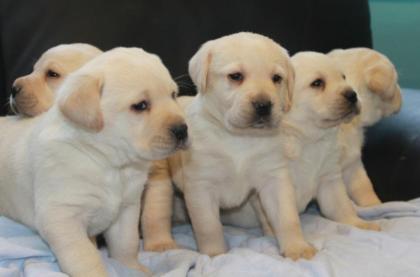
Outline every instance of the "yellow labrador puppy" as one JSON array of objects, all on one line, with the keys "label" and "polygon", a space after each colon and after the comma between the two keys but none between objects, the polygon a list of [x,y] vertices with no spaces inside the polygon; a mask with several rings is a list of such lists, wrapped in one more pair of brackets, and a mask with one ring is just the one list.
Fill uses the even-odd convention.
[{"label": "yellow labrador puppy", "polygon": [[[254,33],[238,33],[204,43],[189,62],[189,72],[199,91],[198,96],[189,99],[185,109],[192,142],[190,149],[160,163],[152,173],[146,197],[142,223],[145,246],[150,249],[161,250],[175,246],[170,234],[170,217],[171,207],[167,200],[172,198],[170,191],[170,178],[184,194],[188,210],[192,223],[199,251],[212,256],[224,253],[227,249],[223,235],[223,230],[219,215],[219,208],[227,209],[237,207],[245,201],[251,192],[257,190],[283,252],[288,256],[301,255],[311,252],[313,248],[305,242],[300,231],[298,213],[290,214],[287,210],[279,214],[281,204],[295,205],[294,200],[289,197],[293,190],[291,186],[280,186],[287,176],[279,145],[280,123],[285,113],[291,108],[294,75],[287,52],[269,38]],[[160,187],[160,194],[149,191]]]},{"label": "yellow labrador puppy", "polygon": [[[281,203],[279,214],[287,210],[289,214],[294,215],[297,211],[302,213],[312,199],[316,199],[324,216],[335,221],[370,230],[381,230],[377,224],[365,221],[358,217],[345,188],[342,177],[340,162],[340,146],[337,142],[340,124],[348,122],[359,113],[360,105],[357,95],[346,81],[343,72],[333,59],[323,54],[312,52],[301,52],[291,58],[295,71],[295,83],[294,98],[291,110],[284,119],[282,125],[283,135],[281,139],[283,154],[288,161],[289,173],[289,185],[295,187],[294,191],[290,190],[289,198],[294,199],[292,206],[288,203]],[[241,209],[229,214],[224,217],[224,222],[236,225],[248,227],[258,225],[258,217],[265,233],[277,235],[270,225],[267,208],[259,202],[257,196],[252,196],[251,201],[256,212],[252,211],[251,205],[246,205]],[[295,254],[292,258],[298,258],[303,255]],[[287,186],[284,182],[281,186]]]},{"label": "yellow labrador puppy", "polygon": [[22,119],[7,117],[0,119],[0,128],[7,131],[0,132],[0,213],[25,224],[34,229],[46,240],[57,257],[62,270],[72,276],[107,276],[98,251],[88,238],[103,232],[109,248],[110,256],[135,269],[145,270],[137,261],[139,242],[138,225],[140,209],[140,198],[152,160],[162,159],[186,145],[188,134],[182,111],[173,98],[178,87],[158,57],[136,48],[116,48],[97,57],[67,77],[58,93],[57,100],[49,111],[34,118]]},{"label": "yellow labrador puppy", "polygon": [[50,108],[54,101],[56,93],[60,86],[64,81],[68,74],[76,70],[93,58],[103,52],[92,45],[81,43],[74,43],[72,44],[64,44],[53,47],[46,51],[35,64],[32,72],[25,76],[16,79],[12,87],[11,95],[9,99],[10,108],[17,114],[32,117],[44,112]]},{"label": "yellow labrador puppy", "polygon": [[341,146],[341,162],[343,179],[348,193],[355,203],[361,206],[369,206],[382,203],[381,202],[374,190],[371,182],[362,163],[361,154],[364,138],[364,132],[365,128],[374,124],[383,118],[391,115],[399,111],[401,106],[401,94],[398,82],[398,76],[395,68],[388,58],[374,50],[363,48],[355,48],[344,50],[335,50],[329,53],[329,54],[342,68],[349,84],[357,91],[361,101],[361,114],[355,117],[350,123],[341,125],[339,133],[339,142]]},{"label": "yellow labrador puppy", "polygon": [[341,173],[340,158],[340,146],[337,141],[341,123],[349,123],[360,111],[360,102],[356,93],[346,81],[346,77],[338,64],[329,56],[314,52],[302,52],[293,56],[291,60],[296,72],[296,80],[293,105],[291,111],[283,122],[283,129],[285,133],[283,140],[283,154],[288,158],[291,178],[296,190],[295,196],[298,209],[301,213],[312,199],[316,199],[320,206],[321,212],[329,219],[367,229],[377,230],[381,229],[377,224],[365,221],[358,217],[347,194]]}]

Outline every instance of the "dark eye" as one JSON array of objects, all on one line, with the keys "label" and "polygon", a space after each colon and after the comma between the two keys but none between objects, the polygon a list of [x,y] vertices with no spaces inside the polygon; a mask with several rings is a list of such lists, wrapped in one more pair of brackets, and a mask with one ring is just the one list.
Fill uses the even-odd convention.
[{"label": "dark eye", "polygon": [[242,73],[238,72],[234,72],[236,73],[229,74],[228,77],[232,80],[238,82],[243,81],[244,77]]},{"label": "dark eye", "polygon": [[60,74],[52,70],[48,70],[46,74],[47,77],[52,78],[59,78],[60,76]]},{"label": "dark eye", "polygon": [[325,86],[325,82],[321,79],[317,79],[311,83],[311,87],[316,88],[324,87]]},{"label": "dark eye", "polygon": [[177,95],[175,91],[174,92],[173,91],[171,95],[172,99],[174,99],[175,100]]},{"label": "dark eye", "polygon": [[281,83],[282,79],[282,77],[280,75],[276,74],[275,73],[272,77],[272,81],[275,83]]},{"label": "dark eye", "polygon": [[141,112],[149,109],[150,107],[150,105],[148,101],[144,100],[136,104],[133,104],[131,107],[131,109],[137,112]]},{"label": "dark eye", "polygon": [[342,73],[342,77],[345,81],[346,80],[346,76],[343,74]]}]

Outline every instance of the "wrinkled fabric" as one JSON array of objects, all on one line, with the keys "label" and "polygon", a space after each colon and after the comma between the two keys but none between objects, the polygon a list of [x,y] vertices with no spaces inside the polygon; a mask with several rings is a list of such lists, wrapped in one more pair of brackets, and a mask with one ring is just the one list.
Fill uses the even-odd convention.
[{"label": "wrinkled fabric", "polygon": [[[334,222],[322,217],[315,206],[310,207],[301,217],[305,238],[320,251],[312,260],[300,260],[296,262],[279,255],[277,242],[274,238],[262,236],[260,228],[247,229],[225,226],[225,237],[230,250],[225,254],[213,257],[197,253],[191,225],[184,225],[173,227],[173,234],[181,249],[172,250],[161,253],[140,252],[139,261],[150,269],[157,276],[230,276],[289,276],[337,276],[341,277],[368,276],[393,276],[416,277],[420,276],[420,198],[407,202],[389,202],[375,207],[363,208],[355,207],[362,218],[378,222],[382,228],[381,232],[367,231]],[[23,226],[4,217],[0,217],[0,277],[41,276],[54,277],[67,275],[60,272],[57,262],[47,245],[36,233]],[[106,249],[100,249],[103,259],[111,276],[139,276],[139,273],[132,271],[107,256]]]}]

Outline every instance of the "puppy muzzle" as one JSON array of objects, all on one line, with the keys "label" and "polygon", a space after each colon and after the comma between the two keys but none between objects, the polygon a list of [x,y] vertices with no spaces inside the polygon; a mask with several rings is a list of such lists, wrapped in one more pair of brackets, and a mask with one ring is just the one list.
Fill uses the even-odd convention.
[{"label": "puppy muzzle", "polygon": [[17,96],[22,89],[20,86],[18,86],[14,85],[11,89],[11,96],[14,98]]},{"label": "puppy muzzle", "polygon": [[175,142],[175,149],[185,149],[189,146],[188,139],[188,126],[184,123],[180,123],[182,124],[176,124],[170,127],[170,132],[172,137]]},{"label": "puppy muzzle", "polygon": [[263,95],[259,95],[258,97],[251,102],[254,114],[251,124],[250,124],[252,128],[258,128],[256,129],[265,128],[270,128],[274,127],[273,124],[273,104],[272,102],[267,96]]},{"label": "puppy muzzle", "polygon": [[360,112],[360,102],[358,98],[357,93],[353,90],[346,90],[343,94],[347,108],[343,114],[342,113],[341,117],[344,121],[351,120],[354,116],[359,114]]}]

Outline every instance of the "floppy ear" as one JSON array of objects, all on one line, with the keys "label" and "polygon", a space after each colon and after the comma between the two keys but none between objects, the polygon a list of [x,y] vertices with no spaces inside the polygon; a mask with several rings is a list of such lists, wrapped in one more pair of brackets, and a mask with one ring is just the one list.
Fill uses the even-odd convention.
[{"label": "floppy ear", "polygon": [[72,75],[63,85],[63,91],[61,91],[59,102],[59,108],[64,116],[74,123],[88,130],[98,132],[102,129],[104,124],[103,117],[100,106],[100,102],[102,85],[102,77],[86,74]]},{"label": "floppy ear", "polygon": [[204,43],[196,54],[190,59],[189,64],[189,74],[192,80],[197,88],[198,92],[205,92],[207,88],[208,80],[208,75],[209,67],[211,62],[212,56],[210,49],[211,49],[212,41]]},{"label": "floppy ear", "polygon": [[392,108],[392,114],[398,113],[400,111],[402,103],[402,97],[400,88],[398,84],[395,87],[394,95],[393,96],[391,100]]},{"label": "floppy ear", "polygon": [[284,112],[288,112],[291,108],[293,99],[293,95],[295,80],[295,73],[294,68],[290,60],[288,58],[287,65],[287,93],[285,99],[283,108]]},{"label": "floppy ear", "polygon": [[393,66],[385,63],[381,62],[367,68],[365,72],[365,78],[368,89],[373,92],[378,94],[381,98],[385,99],[389,99],[393,97],[394,91],[394,87],[397,82],[397,74]]}]

